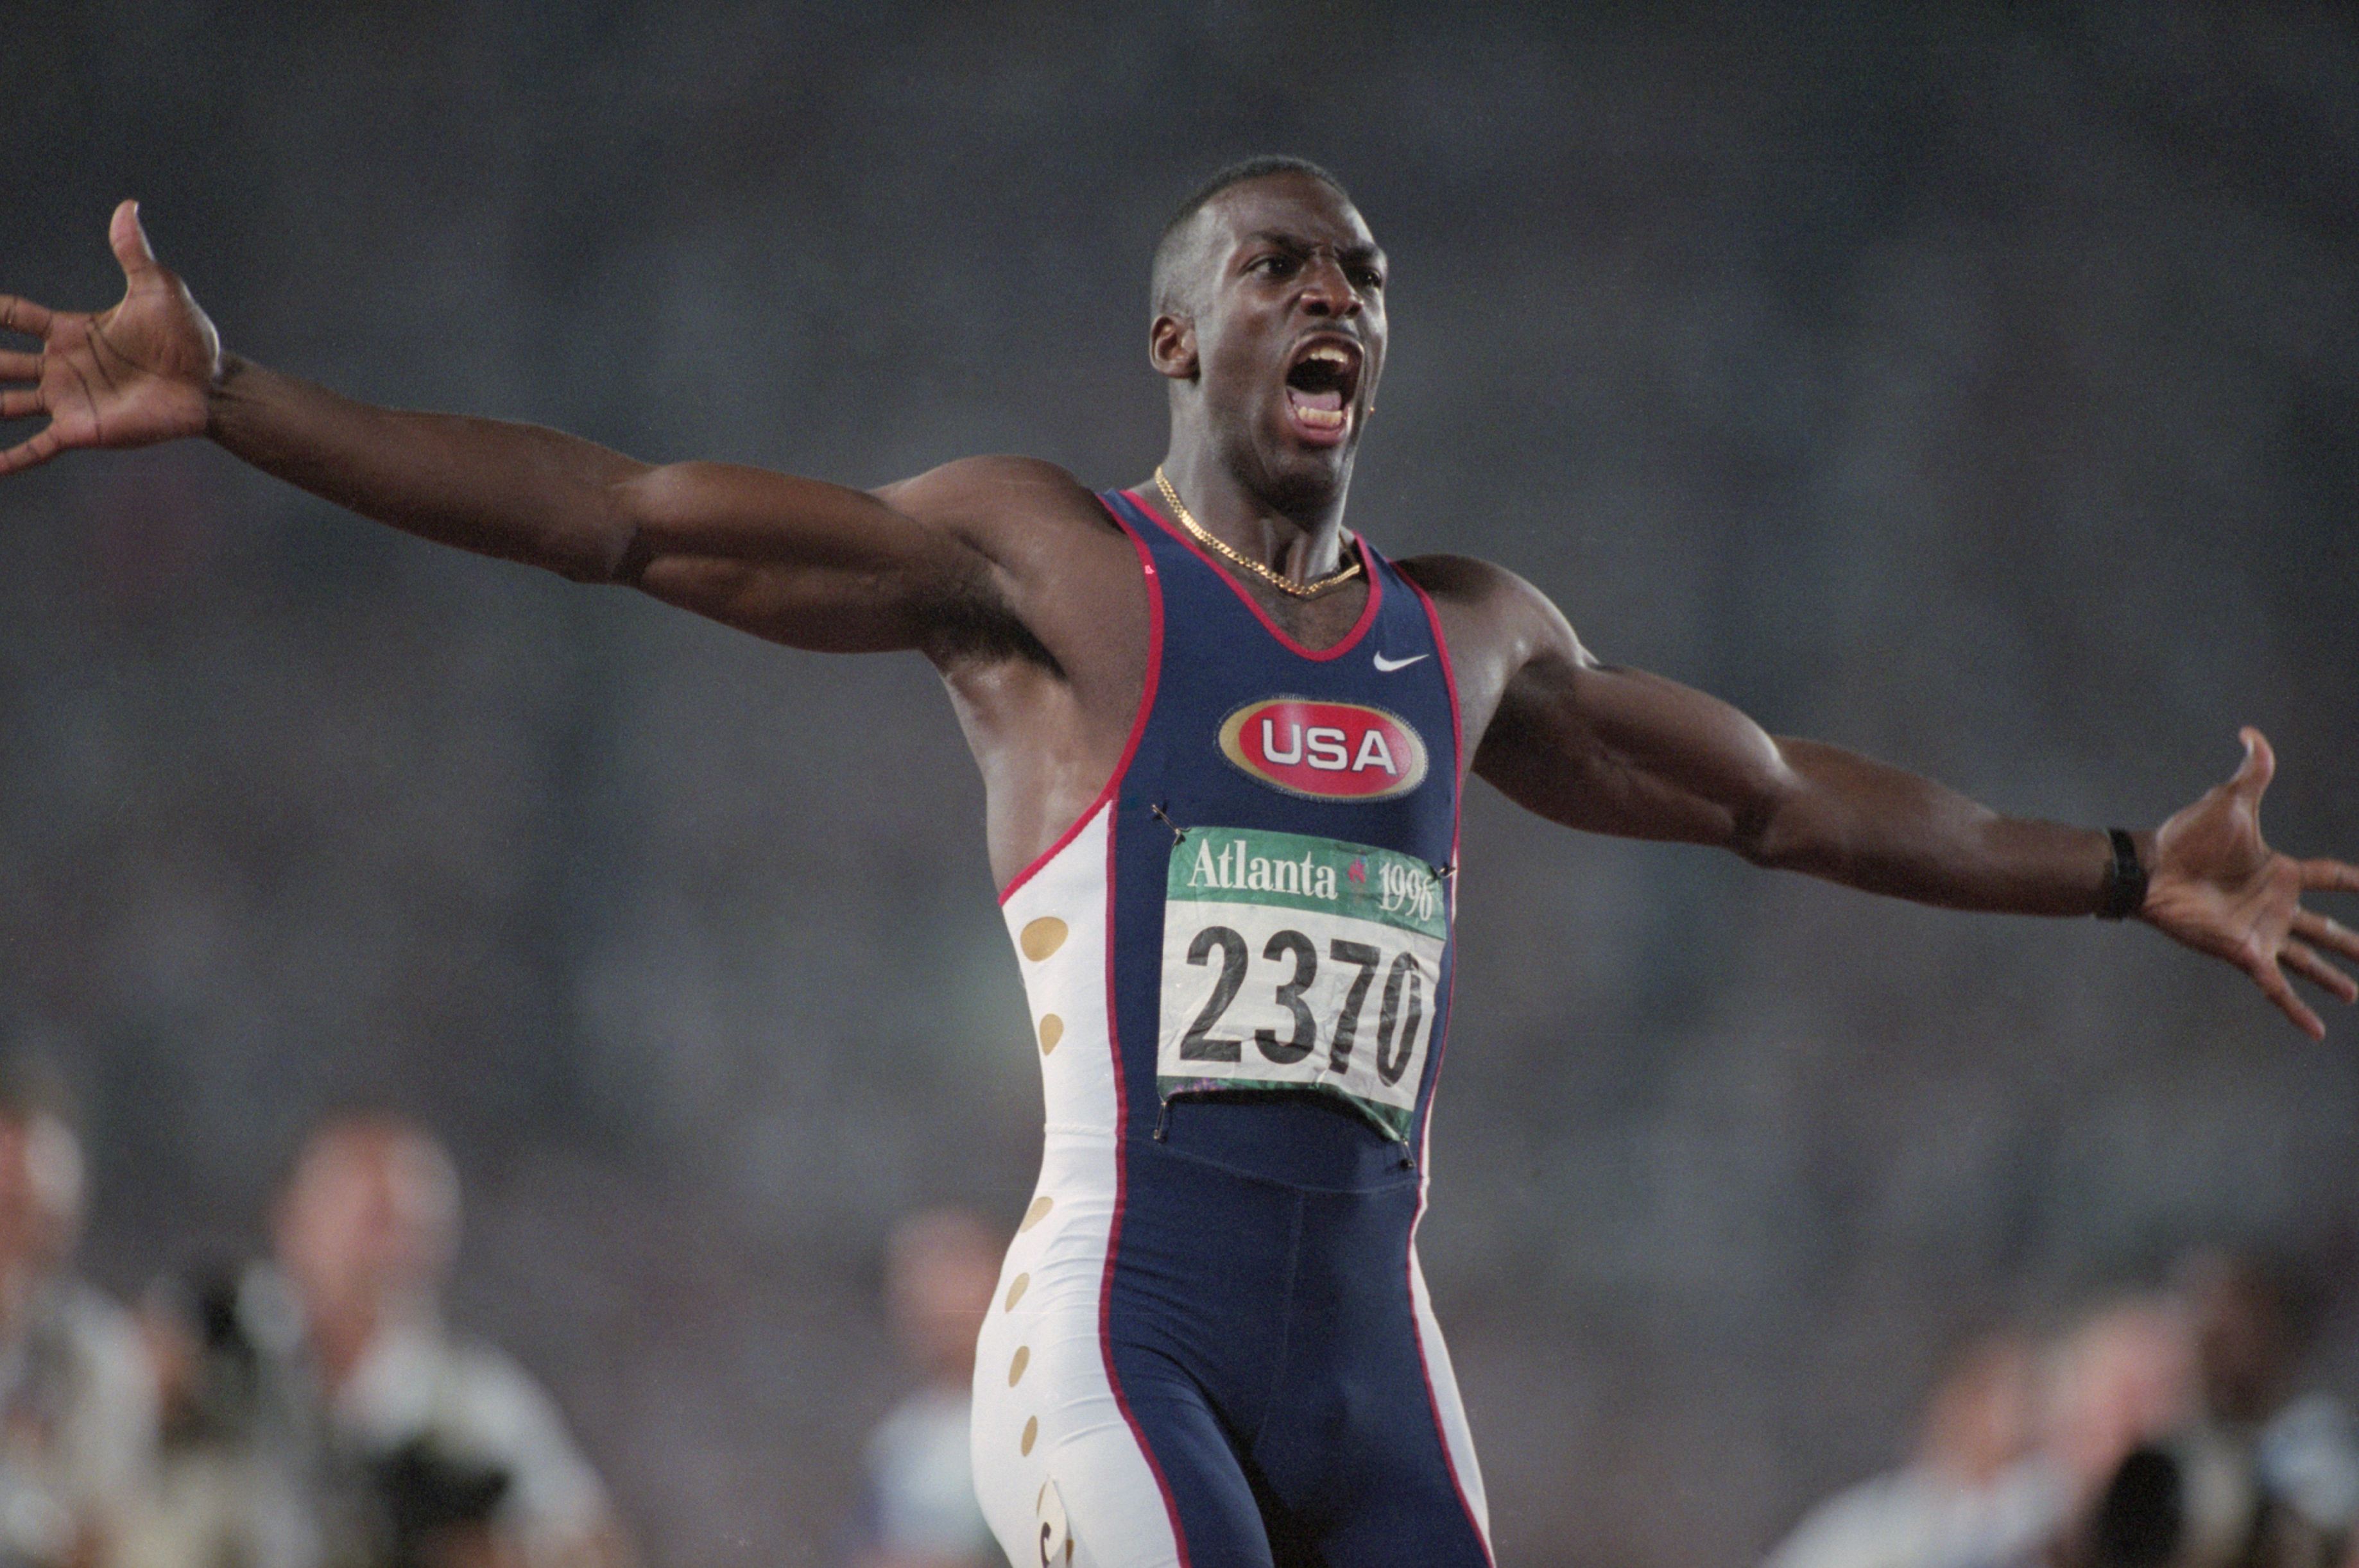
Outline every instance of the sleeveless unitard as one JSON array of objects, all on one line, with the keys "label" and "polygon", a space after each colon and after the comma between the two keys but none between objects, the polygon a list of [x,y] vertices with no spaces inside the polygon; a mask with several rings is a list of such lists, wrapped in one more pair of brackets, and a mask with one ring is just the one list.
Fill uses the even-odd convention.
[{"label": "sleeveless unitard", "polygon": [[1287,638],[1212,561],[1131,493],[1101,497],[1137,548],[1148,589],[1152,644],[1146,687],[1126,754],[1093,807],[1002,895],[1032,1011],[1047,1098],[1043,1167],[978,1344],[973,1434],[976,1488],[994,1530],[1016,1563],[1478,1567],[1489,1562],[1484,1498],[1447,1355],[1431,1316],[1412,1240],[1424,1199],[1425,1128],[1448,1015],[1461,746],[1447,651],[1424,595],[1364,544],[1369,602],[1347,636],[1315,654]]}]

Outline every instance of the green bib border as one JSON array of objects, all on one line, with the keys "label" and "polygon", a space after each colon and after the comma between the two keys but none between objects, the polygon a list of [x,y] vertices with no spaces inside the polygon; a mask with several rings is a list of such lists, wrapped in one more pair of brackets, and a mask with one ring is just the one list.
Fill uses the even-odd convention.
[{"label": "green bib border", "polygon": [[1430,864],[1400,852],[1334,839],[1269,830],[1199,827],[1173,847],[1167,879],[1167,903],[1250,903],[1383,924],[1446,942],[1449,925],[1448,894],[1441,875]]}]

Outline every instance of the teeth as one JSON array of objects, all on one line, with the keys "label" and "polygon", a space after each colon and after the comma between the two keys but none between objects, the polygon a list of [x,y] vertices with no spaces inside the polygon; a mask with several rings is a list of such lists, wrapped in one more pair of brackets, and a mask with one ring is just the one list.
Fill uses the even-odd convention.
[{"label": "teeth", "polygon": [[1339,347],[1332,345],[1319,345],[1304,356],[1305,362],[1311,361],[1325,361],[1348,366],[1351,357]]},{"label": "teeth", "polygon": [[1315,428],[1327,429],[1342,428],[1347,417],[1343,410],[1326,410],[1297,406],[1296,415],[1306,425]]}]

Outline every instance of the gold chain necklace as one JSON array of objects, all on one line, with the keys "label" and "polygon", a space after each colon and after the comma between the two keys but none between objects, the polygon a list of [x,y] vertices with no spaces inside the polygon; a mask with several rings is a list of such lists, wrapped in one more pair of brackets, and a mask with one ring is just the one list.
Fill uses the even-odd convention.
[{"label": "gold chain necklace", "polygon": [[1363,562],[1356,557],[1333,573],[1307,584],[1296,581],[1226,544],[1200,524],[1181,501],[1158,463],[1155,475],[1156,483],[1177,518],[1191,535],[1228,560],[1242,567],[1291,596],[1306,600],[1320,597],[1346,583],[1360,573]]}]

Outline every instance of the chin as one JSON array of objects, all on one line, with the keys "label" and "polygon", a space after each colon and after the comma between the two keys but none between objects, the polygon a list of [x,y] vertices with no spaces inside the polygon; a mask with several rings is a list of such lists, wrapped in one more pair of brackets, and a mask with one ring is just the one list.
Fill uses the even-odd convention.
[{"label": "chin", "polygon": [[1270,481],[1266,499],[1288,514],[1313,509],[1334,503],[1349,484],[1356,443],[1347,442],[1330,448],[1299,448],[1281,453],[1266,466]]}]

